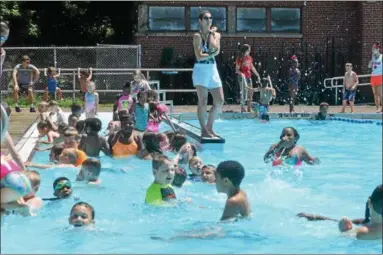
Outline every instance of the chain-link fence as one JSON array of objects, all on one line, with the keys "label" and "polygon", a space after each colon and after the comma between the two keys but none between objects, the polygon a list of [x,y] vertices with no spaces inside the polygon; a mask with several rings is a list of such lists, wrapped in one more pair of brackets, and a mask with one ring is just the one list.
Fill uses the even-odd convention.
[{"label": "chain-link fence", "polygon": [[[38,81],[34,86],[34,90],[39,94],[47,87],[47,78],[44,74],[44,69],[52,66],[62,70],[58,79],[59,87],[63,90],[80,90],[77,68],[92,68],[100,71],[94,72],[92,80],[96,83],[97,89],[102,90],[114,90],[119,91],[127,80],[132,80],[132,72],[104,72],[100,69],[141,68],[141,49],[140,45],[99,45],[95,47],[4,47],[6,54],[6,58],[3,67],[3,73],[1,79],[1,94],[13,93],[13,87],[12,72],[14,67],[21,62],[22,56],[27,55],[31,59],[31,63],[40,70],[40,77]],[[65,97],[73,97],[78,96],[73,93],[64,93]]]}]

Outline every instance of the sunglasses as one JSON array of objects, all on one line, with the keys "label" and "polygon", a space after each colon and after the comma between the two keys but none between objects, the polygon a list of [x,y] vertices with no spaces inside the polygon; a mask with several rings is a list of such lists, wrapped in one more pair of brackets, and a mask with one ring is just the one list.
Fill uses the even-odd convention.
[{"label": "sunglasses", "polygon": [[54,190],[57,191],[61,190],[65,187],[69,189],[71,189],[72,185],[71,187],[71,182],[67,181],[63,181],[59,182],[55,187]]},{"label": "sunglasses", "polygon": [[205,17],[207,16],[203,17],[204,20],[213,20],[213,17]]},{"label": "sunglasses", "polygon": [[346,67],[352,67],[352,65],[346,65]]}]

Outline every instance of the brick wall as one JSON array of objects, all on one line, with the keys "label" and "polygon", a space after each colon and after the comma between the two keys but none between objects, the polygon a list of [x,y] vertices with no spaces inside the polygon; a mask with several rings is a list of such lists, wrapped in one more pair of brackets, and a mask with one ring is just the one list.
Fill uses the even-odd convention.
[{"label": "brick wall", "polygon": [[[302,7],[302,34],[304,41],[308,43],[310,48],[317,46],[322,47],[326,42],[327,37],[335,36],[336,42],[336,47],[346,48],[351,39],[360,41],[361,31],[358,25],[359,10],[360,2],[307,2],[305,7],[303,2],[209,2],[209,6],[227,6],[231,5],[253,7]],[[174,47],[175,55],[188,56],[193,56],[192,41],[192,33],[182,37],[150,36],[150,31],[144,36],[136,36],[136,43],[142,45],[143,53],[142,63],[144,67],[159,67],[161,53],[161,49],[167,47]],[[247,43],[253,46],[252,49],[262,48],[273,52],[280,48],[283,41],[287,49],[295,44],[295,46],[299,46],[301,41],[299,38],[283,38],[273,37],[269,38],[249,37],[240,38],[236,37],[231,37],[228,34],[223,36],[221,45],[224,60],[231,57],[237,50],[238,43]],[[145,2],[145,4],[161,5],[196,6],[207,4],[202,2]]]}]

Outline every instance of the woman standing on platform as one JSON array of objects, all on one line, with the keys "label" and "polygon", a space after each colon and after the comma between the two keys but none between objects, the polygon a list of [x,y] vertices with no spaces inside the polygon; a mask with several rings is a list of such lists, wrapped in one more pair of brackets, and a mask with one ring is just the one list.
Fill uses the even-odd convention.
[{"label": "woman standing on platform", "polygon": [[[220,111],[224,101],[224,97],[221,80],[217,68],[215,58],[220,52],[220,43],[221,35],[213,30],[211,29],[213,16],[209,11],[204,11],[199,14],[200,31],[198,33],[194,34],[193,41],[194,52],[196,57],[196,61],[194,65],[192,78],[193,80],[193,84],[196,88],[198,97],[198,104],[197,113],[201,128],[201,137],[213,138],[218,136],[213,130],[213,126],[216,116]],[[209,113],[207,124],[205,121],[206,109],[208,98],[208,94],[209,90],[213,98],[213,105]]]}]

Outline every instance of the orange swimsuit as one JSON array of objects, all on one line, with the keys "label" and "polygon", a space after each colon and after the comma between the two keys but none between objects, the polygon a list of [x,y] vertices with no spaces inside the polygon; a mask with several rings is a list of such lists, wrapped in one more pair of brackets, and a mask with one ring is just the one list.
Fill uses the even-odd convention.
[{"label": "orange swimsuit", "polygon": [[138,151],[138,146],[135,141],[129,144],[124,144],[119,141],[119,137],[116,142],[112,147],[112,152],[114,157],[127,157],[132,155],[136,155]]},{"label": "orange swimsuit", "polygon": [[78,149],[76,149],[78,157],[77,162],[76,160],[75,166],[77,166],[82,165],[82,164],[87,158],[87,157],[86,153]]}]

